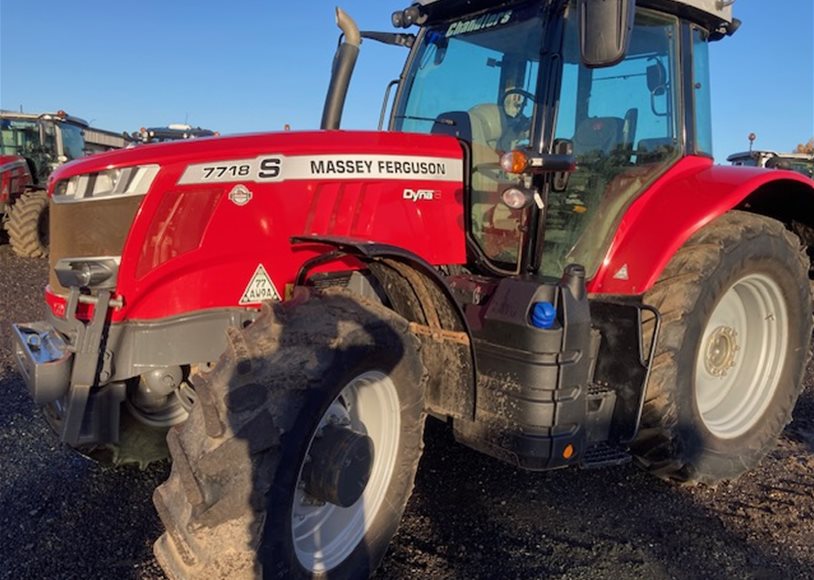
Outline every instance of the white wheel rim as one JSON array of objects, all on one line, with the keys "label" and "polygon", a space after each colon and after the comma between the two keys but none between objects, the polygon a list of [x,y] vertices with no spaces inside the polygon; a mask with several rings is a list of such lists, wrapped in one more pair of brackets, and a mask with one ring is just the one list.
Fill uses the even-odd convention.
[{"label": "white wheel rim", "polygon": [[351,428],[370,437],[374,446],[374,455],[370,477],[362,495],[352,506],[345,508],[329,503],[318,505],[302,490],[302,465],[298,478],[298,486],[294,497],[291,526],[295,551],[301,566],[315,573],[328,571],[342,563],[361,542],[382,505],[395,468],[400,436],[400,407],[398,395],[393,381],[382,372],[368,371],[351,380],[334,401],[320,421],[320,427],[332,420],[350,421]]},{"label": "white wheel rim", "polygon": [[774,280],[764,274],[752,274],[741,279],[725,292],[713,310],[702,337],[695,366],[695,402],[705,426],[713,435],[723,439],[737,438],[747,432],[759,421],[769,405],[777,389],[788,351],[789,316],[782,290]]}]

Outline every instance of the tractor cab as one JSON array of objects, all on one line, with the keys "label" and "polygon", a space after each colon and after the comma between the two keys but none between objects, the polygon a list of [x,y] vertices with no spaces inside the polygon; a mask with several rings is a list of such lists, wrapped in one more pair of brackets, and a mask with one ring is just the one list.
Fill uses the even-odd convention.
[{"label": "tractor cab", "polygon": [[58,165],[84,156],[86,147],[84,134],[89,124],[81,119],[67,115],[63,110],[53,114],[47,113],[38,115],[3,111],[0,115],[0,152],[4,155],[15,155],[25,158],[28,162],[34,179],[39,183],[44,184],[48,176]]},{"label": "tractor cab", "polygon": [[[569,1],[520,3],[491,7],[484,3],[436,2],[397,13],[394,22],[423,22],[406,65],[391,116],[390,130],[454,135],[467,144],[471,177],[467,220],[470,251],[486,271],[505,274],[528,273],[559,276],[568,262],[586,265],[589,276],[596,271],[622,214],[634,199],[685,155],[712,156],[707,43],[733,29],[730,9],[707,9],[710,2],[685,2],[680,16],[656,9],[654,2],[616,3],[616,14],[604,13],[600,3]],[[618,40],[605,48],[590,46],[598,37]]]}]

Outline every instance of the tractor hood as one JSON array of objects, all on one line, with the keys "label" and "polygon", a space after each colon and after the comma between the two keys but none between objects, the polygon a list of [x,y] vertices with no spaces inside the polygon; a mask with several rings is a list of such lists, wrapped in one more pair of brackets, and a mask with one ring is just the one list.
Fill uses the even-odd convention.
[{"label": "tractor hood", "polygon": [[[402,155],[428,157],[461,158],[461,149],[456,140],[446,137],[414,134],[350,131],[312,131],[308,132],[283,132],[250,134],[222,137],[204,138],[166,143],[144,145],[99,154],[71,162],[62,166],[55,171],[50,180],[52,184],[77,175],[94,173],[106,170],[136,166],[156,164],[163,168],[173,168],[180,164],[190,164],[239,160],[257,156],[294,156],[359,155],[380,154],[385,156]],[[383,176],[386,172],[373,172],[368,177]],[[217,181],[226,181],[221,174]]]},{"label": "tractor hood", "polygon": [[3,169],[7,165],[12,163],[16,163],[24,161],[22,157],[11,155],[0,155],[0,169]]},{"label": "tractor hood", "polygon": [[[207,308],[252,307],[269,298],[284,298],[305,262],[332,249],[315,240],[327,237],[394,246],[435,265],[466,263],[464,204],[464,155],[460,143],[452,137],[389,132],[312,131],[240,135],[142,146],[101,154],[67,164],[56,171],[51,182],[52,291],[59,296],[68,293],[52,273],[60,260],[76,261],[80,258],[111,257],[118,262],[116,289],[124,304],[112,318],[154,319]],[[317,274],[356,269],[361,265],[345,257],[316,267]],[[315,243],[291,243],[294,237],[314,237]]]}]

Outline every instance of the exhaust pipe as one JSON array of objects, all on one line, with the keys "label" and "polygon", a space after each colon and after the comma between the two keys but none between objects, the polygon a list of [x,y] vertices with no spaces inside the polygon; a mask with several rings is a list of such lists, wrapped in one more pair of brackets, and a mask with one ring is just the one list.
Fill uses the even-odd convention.
[{"label": "exhaust pipe", "polygon": [[338,48],[333,61],[331,80],[325,102],[321,124],[321,129],[339,129],[344,104],[350,80],[358,55],[361,42],[361,37],[358,27],[352,18],[341,9],[336,7],[336,23],[344,35],[344,40]]}]

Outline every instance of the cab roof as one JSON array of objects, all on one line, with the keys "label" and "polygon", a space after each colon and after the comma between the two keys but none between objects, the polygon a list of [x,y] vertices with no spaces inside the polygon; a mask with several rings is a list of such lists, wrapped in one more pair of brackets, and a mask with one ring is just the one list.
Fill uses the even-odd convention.
[{"label": "cab roof", "polygon": [[[636,0],[636,5],[653,8],[680,16],[698,23],[713,31],[724,28],[733,23],[732,3],[736,0]],[[442,21],[485,10],[498,9],[520,3],[525,0],[419,0],[415,2],[423,7],[422,11],[427,15],[430,21]],[[555,0],[537,0],[542,2]]]},{"label": "cab roof", "polygon": [[68,114],[61,110],[56,112],[36,113],[28,113],[5,110],[0,110],[0,118],[7,119],[13,119],[30,120],[35,121],[39,119],[59,121],[60,122],[68,122],[85,127],[89,126],[88,122],[80,118]]}]

